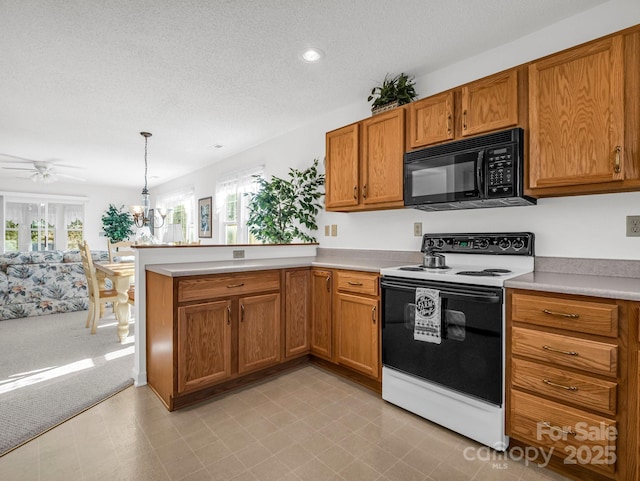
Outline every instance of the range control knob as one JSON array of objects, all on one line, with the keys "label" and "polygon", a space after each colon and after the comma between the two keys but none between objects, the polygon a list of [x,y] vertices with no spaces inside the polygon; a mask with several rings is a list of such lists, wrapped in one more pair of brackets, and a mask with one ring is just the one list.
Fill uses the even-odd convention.
[{"label": "range control knob", "polygon": [[435,242],[435,246],[439,248],[442,248],[444,245],[444,240],[442,239],[437,239]]},{"label": "range control knob", "polygon": [[513,249],[517,251],[518,250],[522,249],[525,245],[525,243],[523,239],[521,239],[517,238],[519,239],[515,239],[512,244]]},{"label": "range control knob", "polygon": [[428,239],[427,242],[427,247],[433,247],[435,244],[434,240],[432,239]]},{"label": "range control knob", "polygon": [[486,238],[481,238],[476,241],[476,245],[478,249],[487,249],[489,245],[489,240]]},{"label": "range control knob", "polygon": [[499,241],[498,246],[503,250],[504,250],[508,249],[511,245],[510,239],[504,238]]}]

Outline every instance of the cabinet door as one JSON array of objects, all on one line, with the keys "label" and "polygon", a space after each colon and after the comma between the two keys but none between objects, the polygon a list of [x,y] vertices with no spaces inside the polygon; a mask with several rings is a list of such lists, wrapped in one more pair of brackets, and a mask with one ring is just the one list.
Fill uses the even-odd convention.
[{"label": "cabinet door", "polygon": [[429,97],[416,102],[411,103],[408,107],[409,123],[409,147],[413,149],[424,146],[453,139],[454,135],[453,121],[454,117],[454,96],[452,91]]},{"label": "cabinet door", "polygon": [[279,362],[280,358],[280,293],[262,295],[240,298],[239,303],[238,358],[238,374],[259,369]]},{"label": "cabinet door", "polygon": [[305,270],[287,271],[285,274],[285,284],[286,288],[285,299],[285,357],[289,357],[307,353],[309,349],[310,305],[310,269]]},{"label": "cabinet door", "polygon": [[462,87],[462,136],[468,136],[517,125],[518,121],[518,70],[510,70],[477,81]]},{"label": "cabinet door", "polygon": [[313,269],[311,276],[311,306],[312,310],[311,319],[311,350],[314,354],[329,360],[332,360],[332,335],[331,286],[332,278],[331,271]]},{"label": "cabinet door", "polygon": [[405,109],[397,108],[389,112],[377,115],[362,122],[362,173],[363,177],[362,186],[362,203],[366,205],[396,202],[403,204],[403,162],[405,134]]},{"label": "cabinet door", "polygon": [[338,209],[345,210],[345,208],[359,205],[359,124],[354,124],[326,133],[326,163],[325,167],[326,175],[325,183],[326,187],[325,204],[327,210]]},{"label": "cabinet door", "polygon": [[596,42],[555,55],[529,65],[530,150],[529,163],[531,188],[553,187],[619,181],[624,178],[622,157],[624,153],[623,110],[623,40],[621,35]]},{"label": "cabinet door", "polygon": [[178,393],[200,388],[206,385],[215,383],[228,378],[231,374],[231,300],[220,301],[186,306],[178,308],[177,372],[178,376]]},{"label": "cabinet door", "polygon": [[346,294],[338,293],[336,297],[337,361],[351,368],[377,379],[379,375],[379,355],[378,300]]}]

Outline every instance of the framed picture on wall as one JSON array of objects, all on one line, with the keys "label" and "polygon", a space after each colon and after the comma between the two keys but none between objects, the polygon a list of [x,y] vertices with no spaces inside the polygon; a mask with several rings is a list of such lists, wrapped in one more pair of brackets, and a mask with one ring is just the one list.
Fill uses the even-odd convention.
[{"label": "framed picture on wall", "polygon": [[198,238],[212,238],[212,197],[207,197],[198,200]]}]

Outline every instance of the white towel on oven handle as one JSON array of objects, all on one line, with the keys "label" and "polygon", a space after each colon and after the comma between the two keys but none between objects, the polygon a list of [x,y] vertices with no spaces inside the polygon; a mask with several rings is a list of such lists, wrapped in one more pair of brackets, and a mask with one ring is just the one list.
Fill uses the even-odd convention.
[{"label": "white towel on oven handle", "polygon": [[441,305],[440,291],[436,289],[424,288],[417,288],[415,298],[415,315],[414,340],[433,343],[440,344],[442,339],[442,328]]}]

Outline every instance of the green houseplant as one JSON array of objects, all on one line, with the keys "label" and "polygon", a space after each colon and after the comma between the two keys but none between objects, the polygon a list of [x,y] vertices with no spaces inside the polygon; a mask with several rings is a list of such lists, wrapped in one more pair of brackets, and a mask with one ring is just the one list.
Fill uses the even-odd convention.
[{"label": "green houseplant", "polygon": [[368,102],[373,100],[372,107],[372,111],[396,102],[398,106],[409,103],[415,99],[417,95],[415,88],[415,82],[413,77],[409,78],[406,74],[402,73],[395,76],[387,74],[382,83],[378,86],[373,88],[368,98]]},{"label": "green houseplant", "polygon": [[319,190],[320,186],[324,185],[324,174],[318,173],[318,159],[314,159],[312,166],[304,170],[289,168],[289,180],[284,179],[274,176],[269,181],[258,175],[254,177],[259,189],[255,192],[244,194],[249,196],[247,225],[250,233],[257,239],[264,242],[278,244],[288,244],[297,238],[304,242],[316,242],[315,238],[307,233],[304,229],[311,231],[318,229],[315,218],[321,206],[319,199],[325,193]]},{"label": "green houseplant", "polygon": [[109,204],[109,206],[101,218],[104,232],[111,242],[119,242],[127,239],[134,234],[132,227],[134,223],[132,215],[127,211],[125,211],[123,205],[118,208],[114,204]]}]

